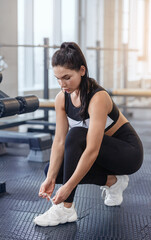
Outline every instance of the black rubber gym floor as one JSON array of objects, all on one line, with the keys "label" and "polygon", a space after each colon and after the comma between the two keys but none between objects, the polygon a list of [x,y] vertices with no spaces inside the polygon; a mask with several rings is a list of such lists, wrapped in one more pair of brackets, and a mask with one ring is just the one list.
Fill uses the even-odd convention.
[{"label": "black rubber gym floor", "polygon": [[94,185],[82,185],[78,187],[75,199],[75,203],[78,214],[78,221],[75,223],[70,223],[61,225],[54,227],[39,227],[34,225],[32,221],[35,216],[46,211],[51,205],[45,200],[38,197],[39,186],[45,178],[43,171],[46,163],[41,163],[27,162],[25,156],[28,150],[25,145],[14,145],[8,148],[8,153],[0,158],[0,182],[6,181],[6,193],[0,195],[0,240],[79,240],[151,240],[151,121],[147,120],[132,120],[132,124],[139,134],[143,142],[144,148],[144,163],[141,169],[136,173],[130,176],[129,186],[124,193],[124,202],[118,207],[108,207],[103,204],[103,200],[101,198],[101,191],[99,187]]}]

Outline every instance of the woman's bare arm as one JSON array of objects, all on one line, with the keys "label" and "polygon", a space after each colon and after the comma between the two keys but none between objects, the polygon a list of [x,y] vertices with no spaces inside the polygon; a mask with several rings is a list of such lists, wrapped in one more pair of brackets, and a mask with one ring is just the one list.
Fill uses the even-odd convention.
[{"label": "woman's bare arm", "polygon": [[52,146],[50,160],[50,164],[47,176],[47,179],[56,179],[57,176],[63,160],[64,150],[65,141],[66,135],[68,131],[68,123],[65,111],[65,97],[63,92],[61,91],[56,97],[55,103],[56,117],[56,128],[54,140]]}]

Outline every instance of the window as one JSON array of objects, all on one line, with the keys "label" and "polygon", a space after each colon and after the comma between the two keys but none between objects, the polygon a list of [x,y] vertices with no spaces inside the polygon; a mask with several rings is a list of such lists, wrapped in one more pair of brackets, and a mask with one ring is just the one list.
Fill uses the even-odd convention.
[{"label": "window", "polygon": [[149,43],[148,48],[148,70],[149,74],[151,74],[151,54],[150,55],[149,53],[151,53],[151,4],[151,0],[150,0],[149,5],[149,16],[148,20],[149,18],[148,25],[148,45]]},{"label": "window", "polygon": [[[44,0],[46,1],[40,0],[34,0],[34,24],[33,28],[34,34],[34,45],[38,45],[39,44],[43,45],[44,43],[44,38],[49,38],[49,45],[52,45],[53,43],[53,1],[51,0]],[[34,87],[39,88],[43,86],[43,81],[44,75],[43,71],[44,67],[43,62],[44,64],[44,48],[34,48],[34,83],[33,81]]]},{"label": "window", "polygon": [[[18,44],[23,44],[24,42],[24,0],[19,0],[18,3]],[[24,85],[24,48],[20,48],[22,47],[18,48],[18,80],[19,78],[18,82],[18,86],[20,93],[21,91],[21,90]]]},{"label": "window", "polygon": [[[43,45],[44,38],[49,38],[49,45],[60,45],[62,41],[75,41],[76,37],[76,0],[18,0],[18,44]],[[44,76],[43,70],[44,68],[44,49],[41,47],[23,47],[18,49],[18,65],[19,87],[19,91],[30,90],[34,89],[34,90],[43,88]],[[57,80],[54,79],[51,67],[50,65],[49,84],[50,88],[58,88]],[[53,53],[56,49],[54,51],[51,47],[49,51],[50,60]]]},{"label": "window", "polygon": [[129,53],[129,57],[128,59],[129,65],[129,77],[128,75],[129,80],[133,80],[133,81],[137,80],[146,79],[150,78],[151,68],[151,60],[149,52],[151,51],[151,0],[137,0],[133,1],[130,1],[130,20],[129,27],[130,25],[129,36],[129,48],[134,48],[138,49],[138,52],[133,52]]},{"label": "window", "polygon": [[138,0],[137,7],[137,40],[138,56],[138,60],[145,60],[146,56],[145,57],[146,53],[145,51],[146,43],[145,41],[147,36],[146,35],[146,30],[145,32],[146,28],[146,23],[145,19],[146,21],[145,2],[144,0]]},{"label": "window", "polygon": [[76,37],[76,23],[75,25],[76,17],[76,0],[62,0],[61,17],[61,26],[62,38],[62,42],[67,41],[75,41]]},{"label": "window", "polygon": [[129,39],[129,0],[123,0],[123,26],[122,30],[123,28],[122,37],[122,42],[125,44],[127,44]]}]

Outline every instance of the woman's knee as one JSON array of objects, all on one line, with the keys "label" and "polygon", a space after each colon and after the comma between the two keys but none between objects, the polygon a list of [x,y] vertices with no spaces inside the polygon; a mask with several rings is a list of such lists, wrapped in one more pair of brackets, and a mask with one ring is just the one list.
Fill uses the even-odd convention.
[{"label": "woman's knee", "polygon": [[65,146],[65,148],[70,147],[70,149],[72,145],[75,146],[79,145],[80,143],[80,145],[84,143],[85,144],[87,132],[87,129],[82,127],[73,127],[75,128],[71,128],[68,133],[66,137]]}]

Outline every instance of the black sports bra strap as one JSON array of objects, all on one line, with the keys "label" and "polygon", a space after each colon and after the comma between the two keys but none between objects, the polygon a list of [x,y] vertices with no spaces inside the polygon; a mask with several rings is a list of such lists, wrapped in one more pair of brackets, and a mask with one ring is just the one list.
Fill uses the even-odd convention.
[{"label": "black sports bra strap", "polygon": [[[108,115],[114,122],[114,125],[116,121],[117,121],[119,117],[119,109],[118,108],[112,99],[111,97],[111,99],[113,103],[113,107],[111,111]],[[100,86],[100,87],[96,89],[90,94],[89,100],[90,102],[91,98],[95,95],[94,94],[100,91],[106,91],[107,92],[104,88]]]}]

